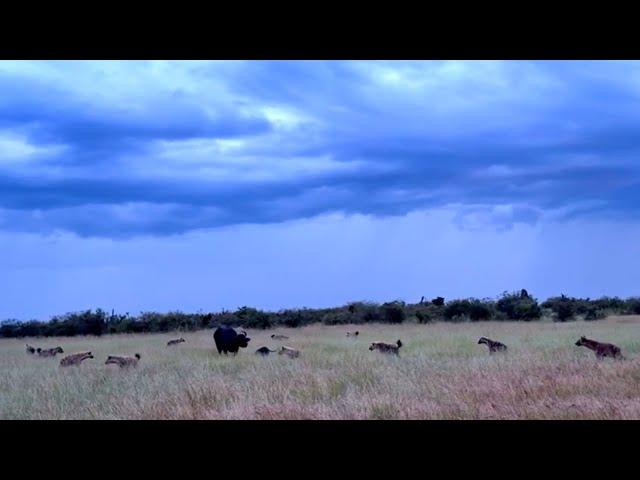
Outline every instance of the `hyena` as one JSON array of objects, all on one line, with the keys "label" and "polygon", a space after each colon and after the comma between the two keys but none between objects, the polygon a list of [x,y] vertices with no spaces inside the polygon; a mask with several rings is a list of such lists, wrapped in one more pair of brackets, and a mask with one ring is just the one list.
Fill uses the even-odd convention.
[{"label": "hyena", "polygon": [[600,359],[607,357],[611,357],[617,359],[622,359],[626,358],[622,354],[620,348],[612,344],[608,343],[604,343],[593,340],[588,339],[584,336],[580,336],[582,337],[574,344],[577,346],[584,346],[591,350],[593,350],[597,358]]},{"label": "hyena", "polygon": [[36,352],[36,348],[33,347],[28,344],[26,344],[26,352],[30,354],[35,354]]},{"label": "hyena", "polygon": [[141,357],[137,352],[134,357],[124,356],[117,356],[109,355],[105,363],[106,364],[117,364],[120,368],[132,366],[137,366],[138,363]]},{"label": "hyena", "polygon": [[271,350],[267,347],[265,346],[263,346],[256,350],[255,354],[260,354],[258,355],[266,356],[270,354],[268,353],[274,353],[278,350]]},{"label": "hyena", "polygon": [[485,337],[481,337],[477,343],[480,344],[485,344],[488,346],[490,354],[497,352],[503,352],[507,350],[507,346],[500,342],[494,341],[490,339]]},{"label": "hyena", "polygon": [[348,337],[357,337],[359,335],[359,331],[354,331],[356,332],[347,332],[346,335]]},{"label": "hyena", "polygon": [[171,340],[167,342],[167,346],[170,346],[185,342],[186,341],[184,338],[180,337],[181,338]]},{"label": "hyena", "polygon": [[271,337],[272,339],[277,340],[284,340],[289,339],[289,337],[281,334],[272,334]]},{"label": "hyena", "polygon": [[383,342],[372,342],[369,348],[370,351],[377,350],[383,353],[387,353],[392,354],[399,355],[399,350],[403,343],[399,340],[394,344]]},{"label": "hyena", "polygon": [[63,367],[74,365],[80,365],[83,360],[89,359],[93,359],[94,357],[90,351],[86,352],[81,352],[69,355],[63,358],[60,362],[60,366]]},{"label": "hyena", "polygon": [[63,349],[59,346],[57,347],[48,349],[44,349],[38,348],[36,350],[37,354],[42,357],[54,357],[59,353],[64,353]]},{"label": "hyena", "polygon": [[299,357],[300,353],[300,351],[296,349],[290,347],[284,346],[282,346],[280,350],[278,352],[279,355],[286,355],[290,358],[295,358]]}]

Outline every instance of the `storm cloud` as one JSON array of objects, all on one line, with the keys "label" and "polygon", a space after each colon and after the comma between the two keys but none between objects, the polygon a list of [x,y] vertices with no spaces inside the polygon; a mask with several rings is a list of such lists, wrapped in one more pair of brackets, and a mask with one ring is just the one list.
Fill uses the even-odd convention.
[{"label": "storm cloud", "polygon": [[230,225],[275,223],[335,213],[391,216],[457,205],[459,224],[468,228],[479,223],[500,229],[547,219],[635,217],[639,194],[640,65],[636,62],[318,62],[0,62],[0,230],[37,233],[69,232],[80,236],[115,238],[171,235]]}]

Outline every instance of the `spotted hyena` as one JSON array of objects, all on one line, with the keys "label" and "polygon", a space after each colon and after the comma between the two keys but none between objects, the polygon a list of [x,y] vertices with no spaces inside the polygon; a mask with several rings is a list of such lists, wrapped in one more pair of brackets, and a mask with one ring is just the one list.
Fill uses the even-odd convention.
[{"label": "spotted hyena", "polygon": [[593,340],[587,339],[584,335],[574,344],[577,346],[584,346],[591,350],[593,350],[597,358],[600,359],[607,357],[611,357],[617,359],[625,359],[621,352],[621,349],[615,345],[608,343],[604,343]]},{"label": "spotted hyena", "polygon": [[69,355],[63,358],[60,362],[60,366],[63,367],[74,365],[80,365],[83,360],[89,359],[93,359],[94,357],[90,351],[86,352],[81,352]]},{"label": "spotted hyena", "polygon": [[377,350],[383,353],[387,353],[392,354],[399,355],[399,350],[403,345],[400,339],[395,344],[377,341],[378,342],[372,342],[369,348],[370,351]]},{"label": "spotted hyena", "polygon": [[289,339],[289,337],[285,335],[279,334],[272,334],[271,337],[272,339],[277,340],[284,340]]},{"label": "spotted hyena", "polygon": [[295,358],[299,357],[300,353],[300,351],[296,349],[286,346],[282,346],[280,350],[278,352],[279,355],[283,355],[283,354],[289,357],[290,358]]},{"label": "spotted hyena", "polygon": [[186,341],[184,338],[180,337],[181,338],[171,340],[167,342],[167,346],[170,346],[185,342]]},{"label": "spotted hyena", "polygon": [[105,364],[115,364],[122,368],[124,367],[135,366],[137,365],[141,357],[137,352],[133,357],[125,356],[116,356],[112,355],[108,356],[107,360],[106,360]]},{"label": "spotted hyena", "polygon": [[507,351],[507,346],[501,342],[495,341],[485,337],[481,337],[477,343],[480,344],[487,344],[490,354],[497,352],[502,352]]},{"label": "spotted hyena", "polygon": [[356,332],[347,332],[346,335],[348,337],[357,337],[359,335],[359,331],[354,331]]},{"label": "spotted hyena", "polygon": [[36,351],[38,355],[38,356],[45,357],[54,357],[59,353],[64,353],[64,350],[59,346],[54,348],[46,349],[37,348]]}]

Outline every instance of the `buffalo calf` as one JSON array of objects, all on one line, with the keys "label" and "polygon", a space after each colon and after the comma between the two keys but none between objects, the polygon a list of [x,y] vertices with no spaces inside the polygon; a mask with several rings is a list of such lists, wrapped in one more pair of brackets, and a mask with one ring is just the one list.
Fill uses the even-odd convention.
[{"label": "buffalo calf", "polygon": [[255,354],[266,356],[270,354],[268,353],[274,353],[278,350],[271,350],[267,347],[265,346],[263,346],[256,350]]}]

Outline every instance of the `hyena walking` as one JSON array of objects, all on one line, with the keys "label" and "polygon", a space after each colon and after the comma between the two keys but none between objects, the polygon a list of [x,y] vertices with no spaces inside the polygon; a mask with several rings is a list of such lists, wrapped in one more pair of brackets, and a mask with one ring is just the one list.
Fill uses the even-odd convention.
[{"label": "hyena walking", "polygon": [[589,349],[594,351],[597,358],[600,359],[607,357],[611,357],[617,359],[622,359],[626,358],[621,354],[621,349],[615,345],[608,343],[604,343],[589,339],[583,336],[574,344],[577,346],[584,346]]},{"label": "hyena walking", "polygon": [[63,358],[60,362],[60,366],[63,367],[74,365],[80,365],[84,360],[89,359],[93,359],[94,357],[90,351],[88,352],[81,352],[69,355]]},{"label": "hyena walking", "polygon": [[507,346],[500,342],[494,341],[490,339],[485,337],[481,337],[477,343],[480,344],[487,344],[490,354],[497,352],[503,352],[507,350]]},{"label": "hyena walking", "polygon": [[45,357],[54,357],[59,353],[64,353],[63,349],[59,346],[54,348],[46,349],[37,348],[36,351],[38,355],[38,356]]},{"label": "hyena walking", "polygon": [[105,363],[106,364],[115,364],[122,368],[132,366],[136,366],[141,357],[137,352],[133,357],[125,356],[117,356],[109,355]]},{"label": "hyena walking", "polygon": [[403,345],[400,339],[395,344],[377,341],[378,342],[372,342],[369,348],[370,351],[377,350],[383,353],[387,353],[392,354],[399,355],[399,349]]},{"label": "hyena walking", "polygon": [[284,346],[282,346],[280,350],[278,352],[279,355],[283,355],[283,354],[289,357],[290,358],[298,358],[300,354],[300,351],[296,349],[290,347]]}]

